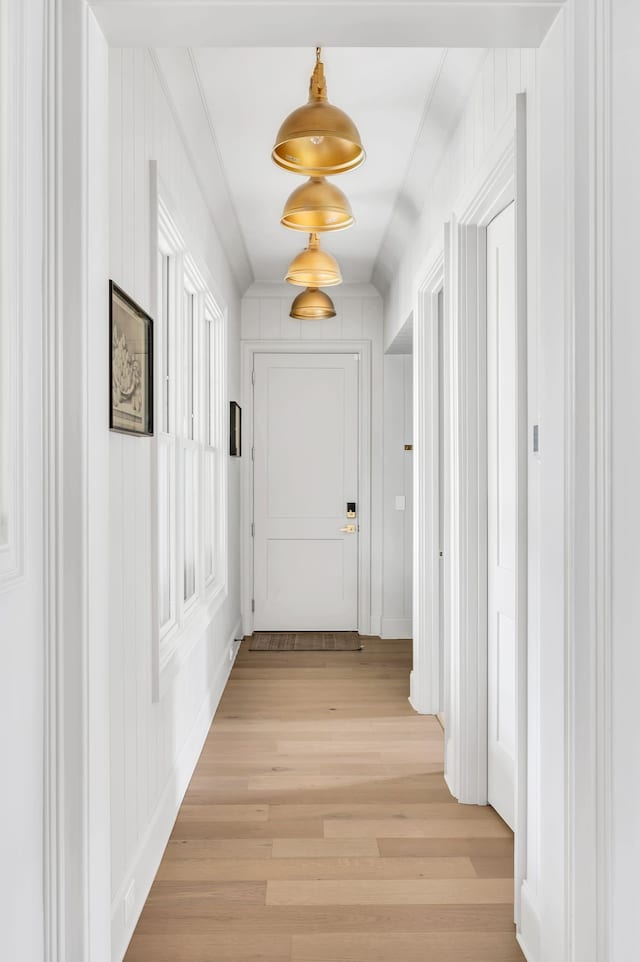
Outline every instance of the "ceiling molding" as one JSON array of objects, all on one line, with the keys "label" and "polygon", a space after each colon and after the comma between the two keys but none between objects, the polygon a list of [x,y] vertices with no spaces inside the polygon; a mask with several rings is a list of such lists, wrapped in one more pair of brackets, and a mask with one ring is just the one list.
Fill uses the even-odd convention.
[{"label": "ceiling molding", "polygon": [[423,210],[429,186],[442,160],[444,153],[459,122],[474,82],[487,56],[487,50],[478,50],[476,57],[469,57],[470,51],[452,49],[444,52],[438,73],[426,98],[424,111],[411,154],[397,198],[372,271],[372,280],[378,289],[386,292],[400,263],[407,246],[413,242],[414,232]]},{"label": "ceiling molding", "polygon": [[489,47],[536,47],[540,45],[565,0],[396,0],[386,3],[363,0],[331,0],[321,3],[310,0],[185,0],[93,0],[91,6],[110,44],[116,46],[170,47],[227,46],[378,46]]},{"label": "ceiling molding", "polygon": [[[384,232],[372,271],[372,278],[377,278],[378,284],[389,285],[390,275],[385,263],[385,249],[390,246],[389,238],[395,221],[399,218],[398,208],[400,199],[407,193],[406,188],[412,166],[414,166],[419,147],[425,136],[430,109],[443,71],[450,51],[446,49],[442,51],[439,65],[426,98],[421,118],[404,176],[397,193],[387,226]],[[400,261],[398,256],[395,261]]]},{"label": "ceiling molding", "polygon": [[[190,163],[209,211],[211,219],[241,294],[252,284],[254,275],[218,146],[213,126],[200,84],[196,67],[189,49],[172,49],[168,50],[151,50],[150,54]],[[203,142],[196,136],[204,128],[210,133],[204,148],[195,154],[190,145]],[[221,229],[224,224],[224,237]]]},{"label": "ceiling molding", "polygon": [[412,311],[385,351],[385,355],[406,356],[413,354],[413,342],[414,316]]},{"label": "ceiling molding", "polygon": [[[228,178],[219,145],[206,96],[202,84],[195,51],[189,48],[189,58],[194,74],[203,110],[207,118],[208,127],[218,162],[220,172],[229,203],[233,211],[233,216],[238,235],[243,249],[244,266],[248,268],[251,280],[255,279],[250,259],[235,202],[230,187]],[[225,230],[227,225],[225,221]]]}]

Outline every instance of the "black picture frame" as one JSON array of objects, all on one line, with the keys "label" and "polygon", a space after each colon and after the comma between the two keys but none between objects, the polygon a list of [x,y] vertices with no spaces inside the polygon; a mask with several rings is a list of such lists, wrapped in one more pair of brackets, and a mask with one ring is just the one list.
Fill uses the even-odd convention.
[{"label": "black picture frame", "polygon": [[242,414],[240,406],[236,401],[230,401],[230,447],[229,452],[231,457],[241,457],[242,449]]},{"label": "black picture frame", "polygon": [[127,294],[111,279],[109,285],[109,324],[110,336],[109,375],[110,392],[109,415],[109,430],[136,436],[153,436],[153,319]]}]

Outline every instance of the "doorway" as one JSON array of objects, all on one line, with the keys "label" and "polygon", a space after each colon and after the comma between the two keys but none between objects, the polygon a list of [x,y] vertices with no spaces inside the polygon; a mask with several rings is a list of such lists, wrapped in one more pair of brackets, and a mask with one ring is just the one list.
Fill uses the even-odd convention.
[{"label": "doorway", "polygon": [[358,573],[360,516],[359,471],[359,354],[286,354],[267,353],[254,355],[253,379],[253,625],[255,630],[290,631],[341,631],[358,629]]}]

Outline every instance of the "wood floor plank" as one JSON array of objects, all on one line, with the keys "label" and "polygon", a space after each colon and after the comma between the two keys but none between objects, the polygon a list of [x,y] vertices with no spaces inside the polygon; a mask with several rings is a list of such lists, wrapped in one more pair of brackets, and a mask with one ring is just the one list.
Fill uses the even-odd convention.
[{"label": "wood floor plank", "polygon": [[513,897],[513,881],[500,879],[441,879],[435,880],[428,879],[378,880],[353,880],[267,881],[266,905],[304,904],[339,905],[379,904],[385,905],[455,904],[459,902],[484,904],[509,903]]},{"label": "wood floor plank", "polygon": [[[164,860],[185,859],[211,859],[215,858],[228,859],[245,859],[272,858],[274,841],[267,839],[257,839],[235,838],[211,839],[195,838],[197,839],[170,839],[164,854]],[[325,841],[323,838],[317,841]]]},{"label": "wood floor plank", "polygon": [[511,878],[513,875],[513,857],[485,856],[475,856],[470,858],[474,869],[479,878]]},{"label": "wood floor plank", "polygon": [[364,652],[252,652],[243,644],[124,962],[424,962],[523,962],[513,928],[513,836],[492,809],[458,805],[450,796],[442,773],[443,735],[436,718],[415,715],[407,701],[411,651],[409,642],[366,639]]},{"label": "wood floor plank", "polygon": [[399,962],[452,962],[511,962],[523,958],[510,936],[502,933],[399,933],[372,934],[367,933],[330,935],[294,935],[292,941],[292,962]]},{"label": "wood floor plank", "polygon": [[462,857],[413,858],[409,867],[405,858],[356,857],[350,856],[311,858],[231,859],[211,858],[199,858],[195,861],[188,856],[182,859],[173,857],[164,859],[156,876],[158,880],[185,881],[205,881],[226,880],[234,882],[245,881],[298,880],[370,880],[385,879],[402,880],[413,879],[478,878],[470,859]]},{"label": "wood floor plank", "polygon": [[243,906],[237,903],[222,905],[209,903],[206,896],[206,885],[197,883],[156,882],[136,931],[143,934],[201,933],[209,936],[218,932],[238,929],[247,932],[258,932],[268,936],[272,934],[364,932],[379,933],[390,932],[502,932],[513,938],[513,906],[508,904],[484,905],[449,905],[389,906],[385,905],[331,906],[263,906],[252,904]]},{"label": "wood floor plank", "polygon": [[272,858],[315,858],[358,857],[376,857],[380,855],[377,842],[374,838],[358,839],[326,839],[291,838],[274,840],[272,844]]},{"label": "wood floor plank", "polygon": [[292,820],[274,820],[255,822],[222,822],[215,820],[184,818],[179,814],[172,833],[172,838],[201,838],[205,839],[216,838],[264,838],[271,839],[287,837],[300,837],[300,835],[311,838],[323,836],[323,821],[319,819]]},{"label": "wood floor plank", "polygon": [[460,806],[449,796],[435,796],[429,801],[415,803],[391,802],[350,803],[344,802],[307,803],[298,805],[286,804],[273,804],[268,807],[270,818],[284,819],[317,817],[325,819],[358,819],[362,820],[391,819],[425,819],[430,818],[439,819],[480,817],[489,819],[493,817],[490,808]]},{"label": "wood floor plank", "polygon": [[263,822],[269,818],[269,806],[254,804],[194,804],[190,802],[182,805],[180,812],[180,818],[184,820],[232,822]]},{"label": "wood floor plank", "polygon": [[377,842],[380,853],[383,857],[395,856],[414,857],[444,855],[465,855],[471,857],[479,856],[494,857],[504,857],[510,860],[510,864],[513,870],[513,837],[487,838],[468,837],[464,838],[442,838],[378,838]]},{"label": "wood floor plank", "polygon": [[212,936],[204,936],[200,933],[187,933],[159,935],[155,934],[135,934],[126,955],[126,962],[291,962],[291,937],[283,934],[265,939],[260,933],[229,932],[217,932]]},{"label": "wood floor plank", "polygon": [[408,819],[391,820],[379,819],[328,819],[324,821],[324,837],[397,837],[426,838],[441,837],[451,838],[462,837],[510,837],[510,832],[506,825],[498,818],[460,818]]}]

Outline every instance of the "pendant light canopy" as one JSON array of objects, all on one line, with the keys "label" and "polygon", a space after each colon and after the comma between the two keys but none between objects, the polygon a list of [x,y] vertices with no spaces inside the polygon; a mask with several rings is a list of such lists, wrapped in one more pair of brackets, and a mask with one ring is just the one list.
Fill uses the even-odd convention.
[{"label": "pendant light canopy", "polygon": [[310,82],[308,103],[292,112],[284,121],[278,132],[272,154],[275,163],[286,170],[307,175],[329,175],[341,173],[358,167],[366,158],[357,127],[346,113],[328,102],[323,64],[320,58],[322,50],[318,47],[316,51],[316,64]]},{"label": "pendant light canopy", "polygon": [[280,223],[285,227],[310,233],[341,230],[349,227],[355,222],[349,202],[344,193],[333,184],[328,182],[323,178],[314,176],[294,190],[286,202]]},{"label": "pendant light canopy", "polygon": [[291,318],[303,320],[319,320],[332,318],[336,316],[335,308],[331,299],[327,294],[320,290],[310,287],[300,293],[294,300],[291,307],[290,316]]},{"label": "pendant light canopy", "polygon": [[342,275],[336,259],[329,253],[321,249],[317,234],[312,233],[309,238],[309,246],[296,256],[289,266],[285,280],[294,285],[313,288],[339,285],[342,281]]}]

